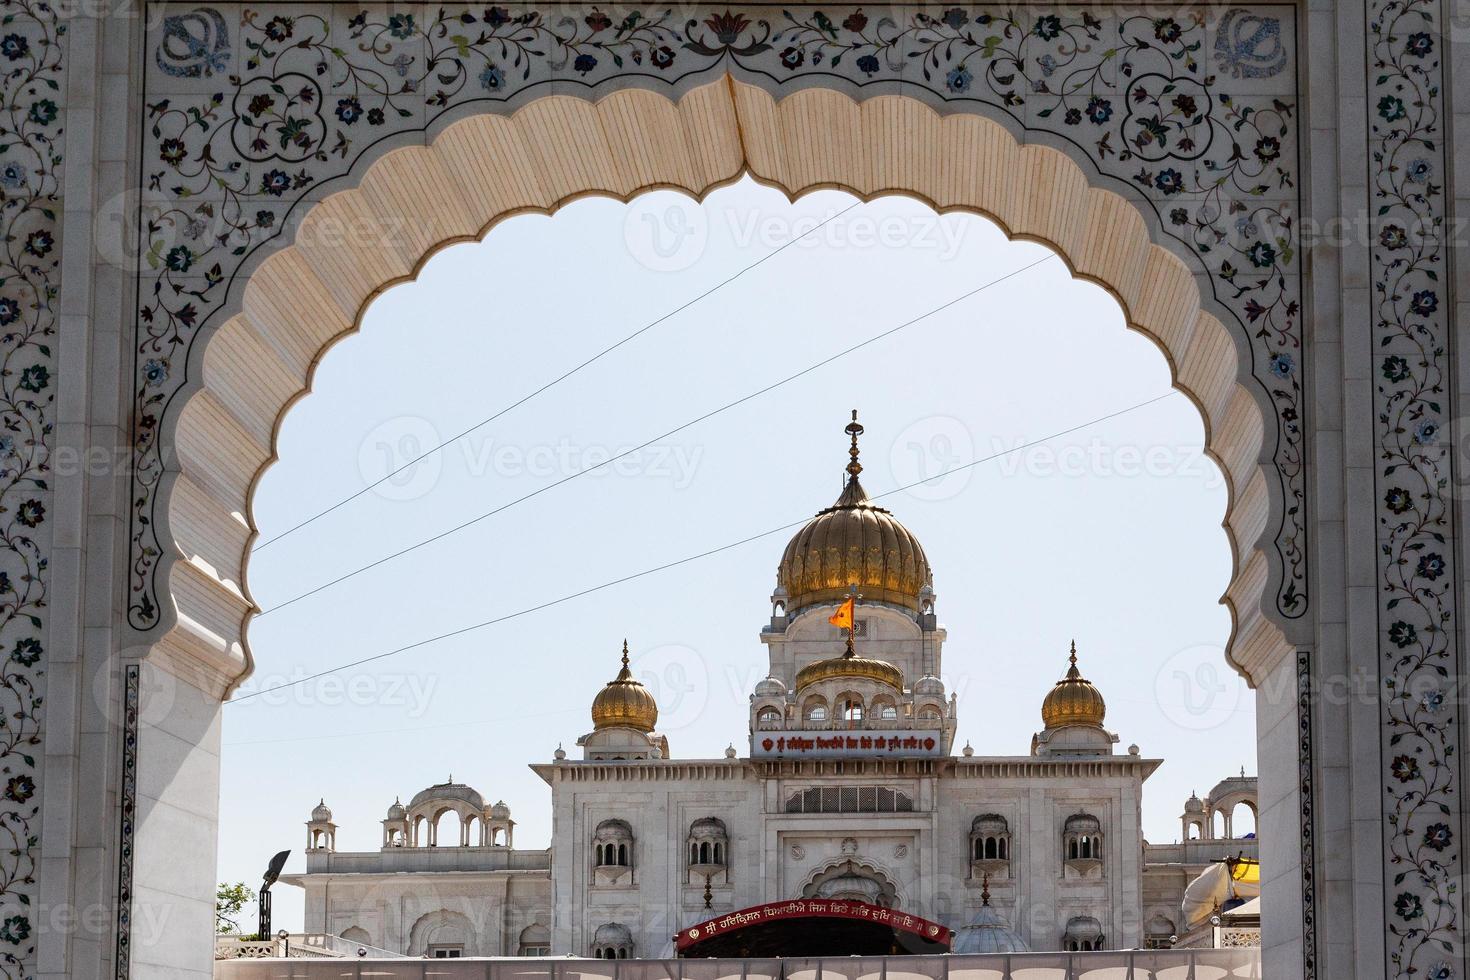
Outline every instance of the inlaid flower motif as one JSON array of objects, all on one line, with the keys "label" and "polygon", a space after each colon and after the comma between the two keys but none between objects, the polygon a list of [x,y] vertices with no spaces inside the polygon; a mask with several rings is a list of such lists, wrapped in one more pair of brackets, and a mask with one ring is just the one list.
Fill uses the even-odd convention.
[{"label": "inlaid flower motif", "polygon": [[1422,902],[1418,896],[1409,892],[1401,892],[1397,897],[1394,904],[1395,912],[1398,916],[1406,921],[1410,921],[1419,918],[1423,915],[1423,909]]},{"label": "inlaid flower motif", "polygon": [[389,16],[387,23],[389,33],[394,37],[400,39],[407,39],[415,33],[415,21],[412,13],[400,13]]},{"label": "inlaid flower motif", "polygon": [[274,97],[268,94],[261,93],[253,96],[247,104],[247,113],[253,117],[258,117],[270,111],[275,103]]},{"label": "inlaid flower motif", "polygon": [[962,65],[951,70],[946,77],[946,85],[952,92],[963,93],[969,89],[973,81],[973,77],[968,68]]},{"label": "inlaid flower motif", "polygon": [[0,54],[11,61],[16,61],[26,56],[29,52],[29,43],[27,38],[23,35],[12,33],[0,38]]},{"label": "inlaid flower motif", "polygon": [[662,45],[650,51],[649,55],[650,63],[661,70],[669,67],[674,63],[675,57],[675,53],[672,48],[667,45]]},{"label": "inlaid flower motif", "polygon": [[1394,224],[1389,224],[1380,231],[1379,240],[1382,246],[1391,250],[1395,250],[1407,247],[1408,239],[1407,232],[1401,226]]},{"label": "inlaid flower motif", "polygon": [[1385,380],[1395,384],[1406,380],[1410,375],[1410,368],[1406,359],[1398,355],[1390,355],[1383,359],[1380,370]]},{"label": "inlaid flower motif", "polygon": [[1435,312],[1439,306],[1436,291],[1426,289],[1414,293],[1411,299],[1410,306],[1411,311],[1420,316],[1427,316]]},{"label": "inlaid flower motif", "polygon": [[39,229],[27,235],[23,248],[28,253],[37,258],[43,257],[52,251],[54,244],[54,239],[49,229]]},{"label": "inlaid flower motif", "polygon": [[867,75],[871,76],[880,70],[880,63],[877,57],[871,54],[867,54],[859,57],[856,62],[856,67]]},{"label": "inlaid flower motif", "polygon": [[1181,226],[1189,223],[1189,213],[1187,209],[1182,207],[1175,207],[1169,211],[1169,219],[1171,223],[1176,226]]},{"label": "inlaid flower motif", "polygon": [[1390,774],[1400,782],[1408,782],[1421,776],[1417,760],[1407,755],[1398,755],[1392,761],[1390,767]]},{"label": "inlaid flower motif", "polygon": [[1290,354],[1285,352],[1277,352],[1272,355],[1270,362],[1270,370],[1273,375],[1279,378],[1286,378],[1290,376],[1294,368],[1294,362]]},{"label": "inlaid flower motif", "polygon": [[1384,502],[1389,511],[1395,514],[1401,514],[1410,509],[1412,502],[1410,495],[1406,490],[1398,487],[1391,487],[1385,493]]},{"label": "inlaid flower motif", "polygon": [[1430,553],[1420,557],[1416,567],[1416,572],[1419,576],[1432,581],[1444,574],[1446,566],[1443,557],[1437,553]]},{"label": "inlaid flower motif", "polygon": [[56,103],[49,99],[41,99],[31,104],[28,114],[31,121],[39,125],[49,125],[57,119],[58,111]]},{"label": "inlaid flower motif", "polygon": [[17,641],[12,651],[10,659],[24,666],[30,666],[39,661],[43,652],[43,648],[39,640],[33,637],[23,637]]},{"label": "inlaid flower motif", "polygon": [[1170,43],[1177,41],[1182,35],[1182,29],[1176,20],[1167,17],[1155,20],[1153,25],[1155,37],[1160,41]]},{"label": "inlaid flower motif", "polygon": [[573,69],[584,75],[593,70],[597,64],[597,59],[593,55],[584,53],[577,56],[573,64]]},{"label": "inlaid flower motif", "polygon": [[1390,626],[1388,633],[1389,640],[1396,646],[1402,649],[1413,645],[1417,640],[1417,632],[1412,624],[1402,621],[1397,621]]},{"label": "inlaid flower motif", "polygon": [[1198,111],[1197,101],[1193,96],[1186,93],[1180,93],[1173,98],[1172,103],[1174,109],[1184,117],[1194,117]]},{"label": "inlaid flower motif", "polygon": [[1432,965],[1426,975],[1427,980],[1452,980],[1454,973],[1453,967],[1447,961],[1441,961]]},{"label": "inlaid flower motif", "polygon": [[1114,112],[1110,100],[1104,98],[1094,97],[1087,104],[1085,112],[1088,119],[1095,124],[1101,125],[1109,120]]},{"label": "inlaid flower motif", "polygon": [[185,158],[187,151],[186,145],[182,139],[174,138],[168,138],[161,141],[159,145],[159,157],[163,162],[175,167],[182,163]]},{"label": "inlaid flower motif", "polygon": [[1050,77],[1054,74],[1057,67],[1056,59],[1049,53],[1042,55],[1037,61],[1044,77]]},{"label": "inlaid flower motif", "polygon": [[165,266],[172,272],[182,273],[191,268],[195,260],[195,255],[187,246],[178,245],[169,250],[165,258]]},{"label": "inlaid flower motif", "polygon": [[790,70],[794,70],[803,64],[805,60],[805,54],[802,48],[795,46],[789,46],[781,52],[780,59],[783,66]]},{"label": "inlaid flower motif", "polygon": [[266,37],[272,41],[279,43],[288,39],[292,36],[294,28],[294,19],[286,16],[275,16],[270,19],[263,28]]},{"label": "inlaid flower motif", "polygon": [[[25,941],[31,933],[31,926],[29,920],[23,915],[18,914],[7,917],[0,925],[0,941],[16,945]],[[11,783],[20,780],[30,782],[29,777],[12,777]],[[32,784],[32,792],[35,784]]]},{"label": "inlaid flower motif", "polygon": [[1061,19],[1055,15],[1043,15],[1037,19],[1033,32],[1042,40],[1053,40],[1060,36],[1062,29]]},{"label": "inlaid flower motif", "polygon": [[1431,175],[1433,170],[1431,162],[1422,158],[1418,158],[1411,161],[1405,168],[1406,179],[1414,183],[1425,183]]},{"label": "inlaid flower motif", "polygon": [[1440,426],[1436,419],[1423,419],[1416,426],[1414,432],[1414,440],[1421,445],[1427,445],[1433,443],[1438,434]]},{"label": "inlaid flower motif", "polygon": [[740,14],[732,13],[728,10],[721,14],[713,14],[707,18],[704,23],[715,35],[718,42],[723,45],[728,46],[735,44],[749,25],[749,20]]},{"label": "inlaid flower motif", "polygon": [[21,524],[33,528],[39,526],[44,519],[45,507],[39,500],[32,498],[24,501],[17,506],[16,518]]},{"label": "inlaid flower motif", "polygon": [[1263,241],[1253,243],[1246,255],[1255,267],[1262,268],[1268,268],[1274,265],[1276,258],[1276,250],[1271,244]]},{"label": "inlaid flower motif", "polygon": [[27,172],[25,167],[17,161],[7,161],[0,169],[0,186],[11,189],[19,188],[25,183]]},{"label": "inlaid flower motif", "polygon": [[[497,28],[509,22],[511,18],[508,9],[502,6],[490,6],[485,13],[485,22],[493,28]],[[610,19],[607,26],[611,24]]]},{"label": "inlaid flower motif", "polygon": [[1265,136],[1257,141],[1254,152],[1258,159],[1264,162],[1269,162],[1279,158],[1281,151],[1280,140],[1273,136]]},{"label": "inlaid flower motif", "polygon": [[385,115],[381,107],[374,107],[369,109],[366,115],[368,123],[373,126],[381,126],[385,121]]},{"label": "inlaid flower motif", "polygon": [[594,34],[609,29],[612,25],[612,20],[607,14],[595,8],[583,21]]},{"label": "inlaid flower motif", "polygon": [[1155,175],[1154,184],[1159,191],[1167,195],[1178,193],[1183,189],[1183,176],[1179,171],[1173,168],[1163,168]]},{"label": "inlaid flower motif", "polygon": [[168,369],[166,361],[159,359],[149,359],[144,366],[144,375],[145,381],[149,386],[156,387],[166,381],[168,377]]},{"label": "inlaid flower motif", "polygon": [[1069,107],[1066,111],[1063,118],[1065,124],[1074,126],[1079,124],[1083,117],[1081,109],[1074,107]]},{"label": "inlaid flower motif", "polygon": [[866,15],[859,9],[848,15],[842,23],[842,27],[849,32],[860,35],[867,25],[868,19]]},{"label": "inlaid flower motif", "polygon": [[1404,102],[1401,98],[1391,95],[1383,95],[1377,105],[1377,111],[1380,117],[1386,121],[1393,122],[1404,118],[1407,114]]},{"label": "inlaid flower motif", "polygon": [[27,367],[22,371],[19,386],[23,389],[35,393],[39,393],[49,385],[49,370],[45,365],[35,364]]},{"label": "inlaid flower motif", "polygon": [[1444,692],[1440,690],[1436,689],[1425,692],[1419,699],[1420,708],[1427,713],[1432,714],[1438,713],[1442,709],[1444,702]]},{"label": "inlaid flower motif", "polygon": [[966,11],[957,7],[946,10],[942,18],[944,24],[954,30],[958,30],[964,27],[968,22],[969,18]]},{"label": "inlaid flower motif", "polygon": [[258,228],[263,229],[269,229],[273,227],[276,221],[275,215],[271,210],[261,209],[255,213],[255,223]]},{"label": "inlaid flower motif", "polygon": [[262,175],[261,190],[265,193],[278,197],[282,195],[290,186],[291,182],[289,177],[285,172],[278,169],[273,169]]},{"label": "inlaid flower motif", "polygon": [[21,775],[10,778],[7,782],[5,793],[6,798],[16,802],[25,802],[34,794],[35,788],[34,782],[29,776]]},{"label": "inlaid flower motif", "polygon": [[21,311],[18,302],[14,299],[10,297],[0,297],[0,325],[8,325],[14,322],[19,318]]},{"label": "inlaid flower motif", "polygon": [[345,124],[352,125],[364,114],[360,101],[355,97],[348,96],[339,100],[335,112],[337,118]]},{"label": "inlaid flower motif", "polygon": [[1416,32],[1409,35],[1405,44],[1405,52],[1413,57],[1423,58],[1427,56],[1433,51],[1434,43],[1433,36],[1427,32]]}]

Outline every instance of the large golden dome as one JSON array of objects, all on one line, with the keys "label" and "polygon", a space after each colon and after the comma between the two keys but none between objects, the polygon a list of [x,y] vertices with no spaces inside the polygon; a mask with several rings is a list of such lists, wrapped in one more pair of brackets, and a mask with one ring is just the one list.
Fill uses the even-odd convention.
[{"label": "large golden dome", "polygon": [[932,583],[932,572],[919,541],[889,511],[873,504],[860,484],[857,437],[864,431],[853,411],[853,421],[845,428],[851,437],[847,484],[836,502],[807,522],[789,543],[778,566],[778,585],[785,590],[788,616],[814,604],[841,602],[855,584],[866,602],[883,602],[919,613],[921,588]]},{"label": "large golden dome", "polygon": [[1101,726],[1105,717],[1105,702],[1099,690],[1089,681],[1082,677],[1076,665],[1077,659],[1074,640],[1072,644],[1068,670],[1065,677],[1057,682],[1044,700],[1042,710],[1044,725],[1048,729],[1071,725],[1084,725]]},{"label": "large golden dome", "polygon": [[634,678],[629,666],[628,647],[625,639],[623,646],[621,670],[615,679],[607,683],[594,699],[591,710],[595,730],[616,726],[630,727],[649,734],[657,725],[658,711],[655,699],[645,686]]}]

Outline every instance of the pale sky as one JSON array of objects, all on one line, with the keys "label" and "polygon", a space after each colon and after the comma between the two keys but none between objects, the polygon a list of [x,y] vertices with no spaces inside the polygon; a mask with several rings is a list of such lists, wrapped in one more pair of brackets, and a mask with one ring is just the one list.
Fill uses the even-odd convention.
[{"label": "pale sky", "polygon": [[[1120,308],[1101,288],[1072,280],[1056,258],[612,465],[553,488],[455,534],[271,613],[278,604],[717,409],[1049,254],[975,216],[937,216],[915,200],[889,198],[853,209],[559,385],[253,557],[248,582],[263,610],[248,634],[257,669],[242,695],[506,614],[806,518],[834,500],[842,483],[849,410],[860,409],[865,488],[874,495],[1107,416],[1169,392],[1166,361],[1149,340],[1125,329]],[[1230,575],[1221,475],[1202,453],[1202,420],[1185,396],[1175,396],[882,500],[922,541],[934,570],[947,684],[960,695],[957,748],[971,741],[979,755],[1026,754],[1046,691],[1065,670],[1068,642],[1076,637],[1081,669],[1107,697],[1107,728],[1165,763],[1145,785],[1144,833],[1153,842],[1177,840],[1184,797],[1254,763],[1254,696],[1223,662],[1230,615],[1218,602]],[[304,822],[320,797],[334,809],[340,850],[377,850],[387,806],[451,775],[512,806],[518,847],[547,846],[551,793],[527,767],[590,730],[589,706],[628,638],[636,672],[655,691],[675,758],[720,757],[728,743],[748,754],[748,691],[767,670],[758,630],[769,618],[776,563],[792,530],[476,631],[225,708],[219,878],[256,885],[270,854],[291,847],[288,871],[303,870]],[[362,330],[323,357],[312,394],[291,410],[253,506],[263,542],[291,528],[746,268],[855,201],[841,192],[816,192],[797,201],[746,180],[697,204],[674,193],[573,203],[554,217],[521,216],[433,258],[418,281],[390,289],[369,308]],[[275,925],[300,928],[302,891],[276,887]]]}]

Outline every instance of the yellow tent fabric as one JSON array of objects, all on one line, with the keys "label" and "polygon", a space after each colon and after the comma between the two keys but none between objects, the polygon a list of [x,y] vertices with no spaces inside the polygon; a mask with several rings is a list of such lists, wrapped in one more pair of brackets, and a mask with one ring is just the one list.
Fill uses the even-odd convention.
[{"label": "yellow tent fabric", "polygon": [[1260,881],[1259,862],[1255,860],[1245,859],[1239,859],[1231,862],[1231,876],[1233,881],[1248,883],[1258,885]]}]

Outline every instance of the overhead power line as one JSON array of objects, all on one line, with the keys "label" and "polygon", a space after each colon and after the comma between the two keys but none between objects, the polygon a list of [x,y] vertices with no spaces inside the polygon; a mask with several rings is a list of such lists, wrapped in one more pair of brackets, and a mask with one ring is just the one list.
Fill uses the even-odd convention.
[{"label": "overhead power line", "polygon": [[352,570],[273,606],[258,614],[257,618],[269,615],[391,561],[464,530],[550,490],[615,463],[656,443],[788,384],[839,359],[886,338],[954,306],[993,286],[1010,279],[1055,257],[1050,253],[1044,257],[989,281],[919,315],[835,353],[777,381],[751,392],[595,464],[569,474],[452,527]]},{"label": "overhead power line", "polygon": [[372,482],[284,531],[252,546],[252,553],[260,551],[337,510],[390,479],[466,437],[564,381],[650,330],[683,312],[766,262],[858,206],[862,202],[856,202],[831,215],[816,225],[679,306],[638,329],[515,401],[460,432],[428,449]]},{"label": "overhead power line", "polygon": [[[326,676],[388,658],[444,640],[460,636],[532,614],[621,584],[698,561],[805,524],[811,517],[807,515],[797,520],[685,557],[623,576],[509,613],[420,640],[281,684],[232,698],[226,704],[234,704],[310,682]],[[1147,400],[1013,447],[950,468],[936,474],[872,496],[871,500],[878,500],[1036,446],[1142,409],[1177,394],[1172,390]]]}]

